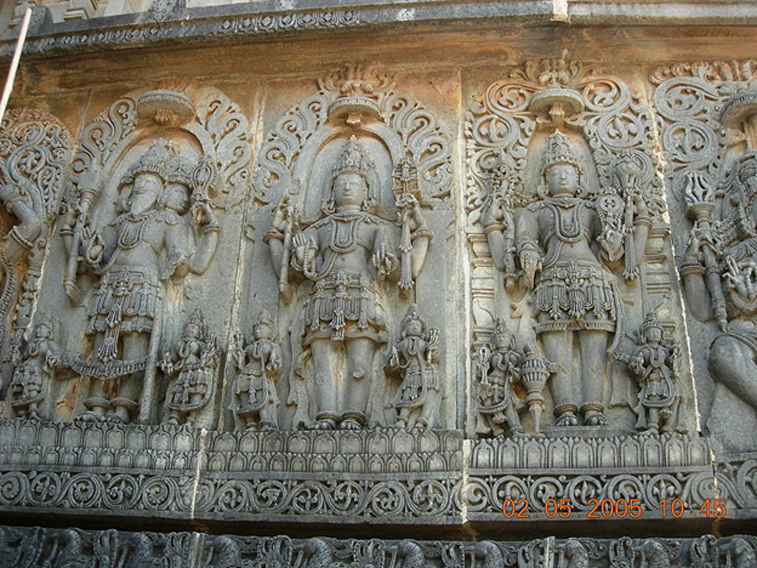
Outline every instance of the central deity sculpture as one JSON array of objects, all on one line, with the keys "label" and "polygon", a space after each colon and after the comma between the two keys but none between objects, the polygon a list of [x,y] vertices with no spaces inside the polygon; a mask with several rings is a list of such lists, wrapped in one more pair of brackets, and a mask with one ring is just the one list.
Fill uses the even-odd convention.
[{"label": "central deity sculpture", "polygon": [[377,190],[370,182],[369,171],[373,166],[362,144],[353,136],[345,145],[333,168],[331,188],[322,208],[325,216],[301,230],[291,231],[292,206],[285,194],[275,212],[271,230],[266,237],[276,269],[286,283],[289,266],[310,283],[309,295],[304,305],[303,349],[308,350],[312,360],[317,411],[315,429],[359,429],[368,426],[366,412],[372,377],[377,367],[376,354],[388,339],[385,301],[381,283],[398,281],[403,273],[415,278],[420,273],[431,236],[416,198],[410,192],[399,194],[396,203],[404,223],[403,229],[373,213],[377,210]]},{"label": "central deity sculpture", "polygon": [[180,280],[190,272],[201,274],[206,270],[214,254],[218,237],[218,225],[209,204],[198,198],[192,206],[193,223],[186,216],[192,203],[191,184],[192,165],[178,154],[169,142],[160,139],[151,146],[120,180],[117,216],[101,233],[87,228],[81,242],[81,256],[100,279],[90,304],[86,335],[92,339],[93,352],[91,360],[75,360],[71,366],[82,375],[94,379],[85,405],[89,410],[77,418],[86,421],[108,420],[116,422],[128,422],[139,407],[141,380],[146,371],[154,328],[162,306],[163,283],[169,279]]},{"label": "central deity sculpture", "polygon": [[[625,227],[617,221],[624,204],[614,194],[603,203],[589,199],[582,165],[562,132],[556,131],[550,137],[541,164],[541,176],[547,192],[542,199],[509,215],[507,204],[495,197],[483,218],[493,256],[503,257],[516,253],[526,288],[532,292],[536,334],[540,339],[547,359],[554,364],[554,375],[550,381],[557,427],[579,425],[578,411],[583,415],[583,423],[588,426],[606,425],[603,397],[609,338],[616,333],[623,316],[616,278],[604,265],[617,261],[624,253],[624,235],[635,232],[636,240],[631,242],[636,258],[641,258],[650,222],[646,206],[630,174],[620,179],[627,196],[626,219],[633,218],[633,225]],[[578,377],[574,377],[572,371],[574,358],[578,359]],[[629,273],[636,269],[627,267]]]}]

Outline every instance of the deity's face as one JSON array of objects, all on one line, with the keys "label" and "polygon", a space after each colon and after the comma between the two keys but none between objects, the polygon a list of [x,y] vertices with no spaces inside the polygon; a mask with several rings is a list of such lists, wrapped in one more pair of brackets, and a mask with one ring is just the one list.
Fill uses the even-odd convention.
[{"label": "deity's face", "polygon": [[645,335],[647,342],[655,345],[661,343],[662,339],[662,330],[656,327],[652,327],[647,329]]},{"label": "deity's face", "polygon": [[175,211],[180,215],[183,215],[188,212],[190,205],[190,201],[189,190],[187,186],[181,183],[172,182],[174,183],[169,183],[166,189],[166,206]]},{"label": "deity's face", "polygon": [[255,325],[254,330],[254,336],[256,340],[265,339],[270,339],[271,335],[272,335],[270,326],[261,322],[260,324]]},{"label": "deity's face", "polygon": [[406,336],[418,337],[422,335],[423,327],[422,322],[413,319],[408,321],[405,325],[405,332]]},{"label": "deity's face", "polygon": [[161,178],[154,174],[144,172],[136,175],[133,186],[131,198],[131,206],[130,211],[135,214],[143,213],[153,207],[157,200],[163,188],[163,184]]},{"label": "deity's face", "polygon": [[559,163],[551,166],[547,171],[546,177],[549,194],[552,196],[575,196],[578,191],[578,171],[572,164],[564,163]]},{"label": "deity's face", "polygon": [[353,173],[342,173],[334,181],[333,189],[336,206],[341,209],[350,209],[359,208],[365,199],[367,191],[367,186],[365,181],[359,174]]},{"label": "deity's face", "polygon": [[184,334],[184,339],[195,339],[199,338],[201,334],[201,330],[199,326],[195,324],[188,324],[185,329]]}]

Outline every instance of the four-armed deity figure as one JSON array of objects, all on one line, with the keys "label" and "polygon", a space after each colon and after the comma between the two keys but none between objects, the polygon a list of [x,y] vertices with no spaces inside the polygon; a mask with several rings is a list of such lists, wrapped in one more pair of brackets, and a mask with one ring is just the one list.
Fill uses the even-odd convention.
[{"label": "four-armed deity figure", "polygon": [[730,187],[723,198],[719,222],[715,222],[715,191],[703,177],[694,175],[689,178],[686,190],[689,212],[696,220],[681,269],[688,306],[693,316],[700,321],[716,319],[722,332],[712,343],[709,359],[709,368],[714,378],[757,411],[757,199],[757,151],[751,149],[741,157],[736,164]]},{"label": "four-armed deity figure", "polygon": [[[496,203],[490,205],[482,218],[493,257],[504,258],[515,253],[520,265],[525,286],[532,293],[536,332],[541,341],[547,359],[556,366],[550,384],[555,406],[556,426],[579,425],[579,409],[585,425],[596,426],[605,425],[603,395],[609,338],[615,333],[623,316],[616,278],[603,264],[615,262],[624,254],[642,258],[650,224],[647,209],[633,175],[618,175],[626,193],[626,220],[633,220],[625,226],[618,222],[614,210],[604,215],[596,203],[588,198],[584,171],[566,136],[557,130],[550,137],[542,159],[541,174],[547,194],[529,206],[517,209],[512,217],[502,214],[506,207]],[[573,375],[572,369],[575,356],[578,360],[578,376]],[[630,242],[623,237],[632,233],[636,237],[630,241],[633,251],[626,250]],[[627,277],[631,277],[637,266],[626,266]]]},{"label": "four-armed deity figure", "polygon": [[253,339],[245,347],[243,334],[238,334],[235,339],[234,356],[239,374],[235,380],[233,392],[234,400],[231,409],[243,422],[243,426],[248,429],[257,428],[262,431],[279,429],[278,417],[279,403],[275,381],[280,377],[282,362],[281,348],[275,340],[275,332],[274,323],[268,311],[264,310],[253,327]]},{"label": "four-armed deity figure", "polygon": [[[301,230],[291,231],[291,206],[286,195],[275,212],[271,230],[266,237],[277,273],[282,275],[282,284],[286,284],[289,267],[308,282],[309,296],[304,306],[303,347],[311,352],[317,410],[315,428],[320,429],[358,429],[367,426],[366,410],[377,351],[387,342],[387,324],[380,286],[383,281],[396,282],[403,271],[414,279],[420,273],[431,236],[416,198],[410,193],[401,194],[396,202],[405,224],[402,228],[375,215],[377,189],[370,183],[369,174],[372,165],[362,144],[353,137],[347,142],[334,167],[329,195],[322,207],[325,216]],[[410,242],[400,251],[402,229]]]},{"label": "four-armed deity figure", "polygon": [[138,410],[143,377],[148,363],[151,337],[162,306],[163,283],[169,279],[180,280],[190,272],[200,274],[205,272],[214,254],[218,237],[218,226],[210,206],[201,196],[193,201],[191,220],[185,215],[190,208],[192,164],[177,154],[169,142],[162,140],[154,143],[127,172],[119,182],[119,206],[114,220],[100,233],[87,228],[81,239],[81,250],[70,253],[80,255],[100,279],[90,304],[86,335],[92,339],[92,359],[74,361],[71,367],[82,375],[92,378],[90,393],[84,404],[89,410],[78,419],[129,422],[134,412]]}]

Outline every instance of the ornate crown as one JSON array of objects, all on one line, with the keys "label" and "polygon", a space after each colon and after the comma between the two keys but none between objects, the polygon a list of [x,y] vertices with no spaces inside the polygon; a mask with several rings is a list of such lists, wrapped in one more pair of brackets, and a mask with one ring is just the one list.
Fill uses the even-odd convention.
[{"label": "ornate crown", "polygon": [[266,325],[271,329],[272,335],[275,335],[275,323],[268,310],[264,308],[261,313],[257,319],[254,323],[254,327],[261,325]]},{"label": "ornate crown", "polygon": [[368,183],[368,173],[374,166],[368,155],[364,147],[353,134],[344,146],[335,163],[332,174],[332,179],[336,179],[340,175],[346,173],[354,173],[359,175]]},{"label": "ornate crown", "polygon": [[411,304],[407,312],[402,321],[403,337],[404,335],[404,330],[408,324],[415,321],[420,323],[422,327],[422,330],[425,330],[425,324],[424,320],[420,316],[416,304]]},{"label": "ornate crown", "polygon": [[497,318],[492,337],[492,344],[496,338],[500,338],[500,346],[514,351],[516,338],[514,334],[509,329],[505,321],[501,318]]},{"label": "ornate crown", "polygon": [[183,336],[186,336],[188,331],[191,326],[195,326],[199,329],[201,337],[206,335],[206,323],[201,308],[197,307],[190,316],[186,323],[184,327]]},{"label": "ornate crown", "polygon": [[136,163],[132,165],[122,179],[122,184],[129,184],[133,183],[135,177],[141,173],[149,173],[157,175],[164,181],[170,179],[169,172],[172,167],[171,162],[176,159],[176,155],[173,144],[166,140],[158,140],[152,144]]},{"label": "ornate crown", "polygon": [[547,148],[542,157],[541,171],[543,176],[545,176],[549,168],[554,165],[561,164],[568,164],[572,165],[578,170],[579,176],[579,181],[583,176],[583,169],[575,152],[571,149],[566,135],[558,130],[553,133],[549,138]]},{"label": "ornate crown", "polygon": [[658,313],[657,313],[659,306],[653,309],[648,312],[643,323],[642,324],[640,330],[641,336],[646,335],[647,330],[655,328],[660,330],[661,333],[664,333],[664,327],[661,321],[660,321]]}]

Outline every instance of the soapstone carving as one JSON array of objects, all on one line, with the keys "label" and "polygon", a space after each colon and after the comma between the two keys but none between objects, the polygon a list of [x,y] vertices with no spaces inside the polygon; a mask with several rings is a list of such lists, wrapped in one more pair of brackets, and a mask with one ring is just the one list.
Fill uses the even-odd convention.
[{"label": "soapstone carving", "polygon": [[[586,175],[576,153],[571,149],[567,136],[558,130],[550,136],[541,161],[541,180],[544,184],[541,199],[525,207],[506,213],[507,203],[495,196],[482,218],[494,258],[501,257],[510,249],[505,236],[510,230],[504,225],[514,222],[514,244],[525,288],[532,293],[535,331],[541,342],[547,359],[556,366],[550,385],[555,405],[556,426],[574,426],[579,424],[578,412],[582,413],[584,425],[599,426],[607,424],[604,412],[603,395],[607,353],[616,351],[617,340],[608,348],[609,338],[622,331],[624,317],[615,276],[602,264],[616,262],[625,254],[639,259],[643,251],[650,222],[646,205],[636,184],[634,162],[619,161],[621,186],[626,198],[625,202],[611,188],[592,201],[588,197]],[[574,338],[578,346],[579,372],[576,378],[568,367],[573,358]],[[624,272],[627,279],[636,278],[636,262],[626,263]]]},{"label": "soapstone carving", "polygon": [[201,310],[197,308],[190,317],[185,326],[178,347],[173,354],[169,351],[164,354],[160,367],[167,376],[173,377],[168,386],[165,405],[170,413],[168,423],[193,425],[197,414],[209,401],[214,391],[214,386],[218,355],[215,336],[210,333]]},{"label": "soapstone carving", "polygon": [[232,411],[239,417],[242,429],[275,430],[279,428],[278,415],[280,402],[277,393],[276,384],[281,375],[282,357],[281,348],[276,340],[274,322],[267,310],[264,310],[255,323],[253,329],[253,338],[246,346],[243,334],[239,334],[235,337],[234,358],[239,373],[234,383]]},{"label": "soapstone carving", "polygon": [[360,140],[353,135],[343,146],[334,166],[321,214],[317,220],[306,223],[304,219],[297,219],[289,196],[285,193],[275,211],[271,231],[266,235],[285,303],[289,297],[290,278],[300,278],[308,282],[308,298],[303,305],[304,315],[303,348],[312,361],[316,411],[314,428],[328,430],[337,428],[358,429],[368,426],[367,404],[376,365],[376,355],[387,340],[386,302],[379,288],[390,282],[409,294],[422,268],[432,234],[428,228],[417,197],[403,185],[397,188],[396,206],[399,212],[399,222],[395,224],[377,215],[379,195],[370,174],[374,164]]},{"label": "soapstone carving", "polygon": [[[115,218],[100,231],[94,230],[86,219],[79,220],[71,231],[80,243],[81,251],[76,251],[100,280],[90,303],[86,335],[92,340],[92,358],[74,360],[72,368],[92,381],[89,395],[85,402],[88,410],[77,418],[86,421],[107,420],[125,423],[139,410],[142,384],[152,349],[150,341],[160,341],[154,325],[162,303],[164,282],[169,279],[180,280],[189,273],[203,274],[207,269],[216,249],[219,229],[213,211],[192,178],[202,162],[196,166],[178,154],[170,142],[161,139],[153,143],[128,170],[119,183],[119,201]],[[186,218],[190,208],[192,220]]]},{"label": "soapstone carving", "polygon": [[[667,225],[661,157],[652,110],[643,93],[637,92],[619,77],[564,59],[536,59],[511,68],[474,98],[465,119],[467,238],[474,268],[471,273],[471,318],[474,350],[488,342],[494,322],[501,317],[512,326],[517,318],[518,345],[534,344],[553,367],[544,406],[555,414],[554,426],[605,426],[624,429],[630,418],[621,408],[632,406],[630,374],[621,375],[608,356],[617,357],[629,321],[638,326],[647,311],[674,288],[674,278],[665,251]],[[519,308],[507,313],[513,303]]]},{"label": "soapstone carving", "polygon": [[427,330],[425,322],[420,318],[416,306],[412,304],[403,320],[401,336],[396,345],[391,348],[386,368],[388,373],[398,375],[402,381],[391,405],[397,410],[396,426],[405,429],[419,428],[424,429],[433,428],[437,422],[442,395],[442,389],[437,367],[439,330],[434,328]]},{"label": "soapstone carving", "polygon": [[680,397],[678,385],[678,371],[681,357],[680,348],[676,342],[665,339],[665,330],[658,316],[653,309],[648,315],[637,333],[637,345],[629,355],[620,357],[629,366],[640,386],[637,405],[635,410],[638,416],[636,429],[647,432],[670,432],[675,428]]},{"label": "soapstone carving", "polygon": [[63,352],[59,343],[60,335],[60,323],[51,317],[42,317],[33,327],[32,337],[21,345],[14,354],[13,360],[15,368],[10,385],[10,399],[13,416],[35,420],[40,418],[40,407],[45,397],[49,395],[55,380],[56,371],[65,364]]},{"label": "soapstone carving", "polygon": [[757,367],[754,362],[757,351],[757,335],[754,330],[757,313],[757,221],[753,206],[757,191],[757,151],[750,149],[737,160],[726,192],[719,204],[720,215],[716,216],[716,200],[714,186],[707,175],[694,172],[689,174],[685,193],[689,213],[695,220],[681,270],[686,295],[692,315],[701,321],[715,320],[721,332],[712,343],[709,356],[709,368],[714,378],[726,386],[742,400],[757,410],[757,385],[754,380]]},{"label": "soapstone carving", "polygon": [[50,234],[58,213],[65,185],[72,141],[67,129],[57,118],[43,111],[22,108],[7,111],[0,126],[0,199],[9,215],[3,218],[0,246],[0,276],[2,288],[0,295],[0,352],[5,356],[27,338],[37,300],[43,263]]},{"label": "soapstone carving", "polygon": [[515,391],[515,383],[520,381],[521,373],[520,366],[522,355],[517,349],[515,335],[510,332],[505,321],[499,318],[495,323],[495,327],[489,344],[482,346],[478,352],[478,366],[479,382],[477,396],[478,420],[477,433],[482,435],[491,433],[495,436],[504,435],[506,425],[510,430],[514,434],[522,433],[523,429],[517,411],[525,404]]}]

